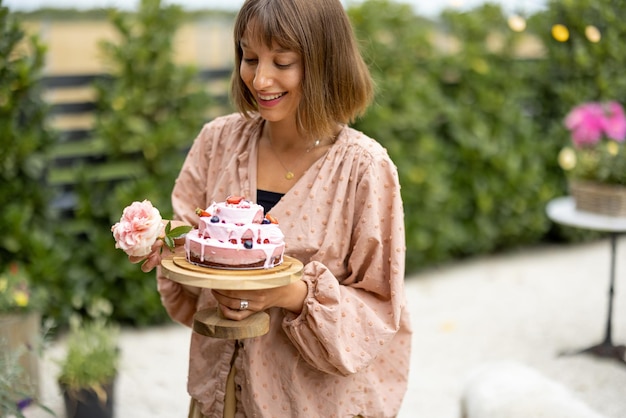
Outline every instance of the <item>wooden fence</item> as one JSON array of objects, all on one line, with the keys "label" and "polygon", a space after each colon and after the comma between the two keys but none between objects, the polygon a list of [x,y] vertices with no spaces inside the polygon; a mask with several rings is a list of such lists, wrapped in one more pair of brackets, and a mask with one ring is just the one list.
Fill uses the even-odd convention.
[{"label": "wooden fence", "polygon": [[[52,203],[53,209],[69,216],[77,206],[76,188],[79,182],[85,179],[89,182],[114,182],[141,176],[142,165],[128,161],[116,161],[108,156],[106,145],[93,136],[96,105],[94,94],[94,83],[99,80],[106,80],[112,77],[102,74],[81,74],[79,75],[47,76],[43,81],[46,99],[51,107],[49,114],[51,127],[59,133],[58,142],[53,146],[47,179],[47,185],[55,190],[55,197]],[[229,67],[218,69],[207,69],[199,72],[200,79],[205,83],[218,109],[227,105],[228,98],[226,86],[232,71]]]}]

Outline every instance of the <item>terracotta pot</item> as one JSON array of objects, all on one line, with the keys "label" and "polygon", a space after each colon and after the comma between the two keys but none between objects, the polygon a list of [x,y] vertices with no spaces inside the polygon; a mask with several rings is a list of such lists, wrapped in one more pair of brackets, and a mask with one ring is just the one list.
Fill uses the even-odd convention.
[{"label": "terracotta pot", "polygon": [[39,354],[37,350],[41,342],[40,318],[40,314],[35,312],[28,313],[12,313],[0,314],[0,339],[8,350],[15,353],[19,353],[19,363],[22,370],[23,376],[20,383],[15,387],[16,391],[16,402],[23,401],[29,397],[35,400],[39,399],[40,393],[39,358]]},{"label": "terracotta pot", "polygon": [[570,193],[574,199],[578,210],[604,215],[620,217],[626,216],[626,187],[624,186],[585,181],[570,181],[569,184]]}]

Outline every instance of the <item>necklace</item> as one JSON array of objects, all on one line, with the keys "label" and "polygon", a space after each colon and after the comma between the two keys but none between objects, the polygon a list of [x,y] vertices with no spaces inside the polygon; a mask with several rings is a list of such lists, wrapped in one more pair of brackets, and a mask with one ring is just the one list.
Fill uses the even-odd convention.
[{"label": "necklace", "polygon": [[[270,144],[270,148],[272,152],[275,156],[285,171],[284,179],[289,180],[293,180],[295,177],[295,173],[291,170],[286,167],[280,158],[277,152],[274,150],[272,142],[270,137],[268,135],[268,139]],[[318,139],[316,139],[313,144],[306,149],[306,153],[308,153],[315,148],[320,145],[321,141]]]}]

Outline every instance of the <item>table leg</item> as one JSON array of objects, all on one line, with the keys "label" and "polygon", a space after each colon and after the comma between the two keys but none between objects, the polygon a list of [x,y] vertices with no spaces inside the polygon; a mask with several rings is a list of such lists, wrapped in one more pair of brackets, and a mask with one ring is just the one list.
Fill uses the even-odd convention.
[{"label": "table leg", "polygon": [[610,233],[611,251],[610,280],[609,290],[608,311],[604,341],[599,344],[577,351],[571,354],[589,353],[601,357],[613,358],[625,364],[626,364],[626,346],[622,345],[615,345],[612,340],[612,318],[613,310],[614,288],[615,275],[616,253],[617,241],[618,233]]}]

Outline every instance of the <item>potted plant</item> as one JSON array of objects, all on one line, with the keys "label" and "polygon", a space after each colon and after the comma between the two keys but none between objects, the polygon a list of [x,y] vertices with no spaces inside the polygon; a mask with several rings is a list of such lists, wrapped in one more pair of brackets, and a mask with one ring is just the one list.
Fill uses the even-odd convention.
[{"label": "potted plant", "polygon": [[13,387],[14,391],[13,395],[8,394],[17,404],[35,400],[39,397],[39,360],[40,354],[37,348],[41,346],[41,329],[39,308],[42,301],[42,294],[31,289],[28,275],[23,266],[16,262],[10,262],[6,269],[0,272],[0,338],[2,342],[5,354],[15,357],[19,366],[19,377]]},{"label": "potted plant", "polygon": [[626,216],[626,152],[624,140],[626,139],[626,118],[622,105],[614,100],[609,102],[589,102],[576,106],[569,112],[564,121],[565,126],[571,133],[572,146],[563,147],[559,155],[559,164],[567,173],[570,191],[576,203],[576,207],[580,210],[613,216]]},{"label": "potted plant", "polygon": [[60,369],[58,380],[64,399],[67,418],[113,418],[114,404],[115,382],[118,371],[120,356],[118,344],[119,328],[102,320],[85,321],[72,321],[66,345],[67,352],[60,364]]}]

